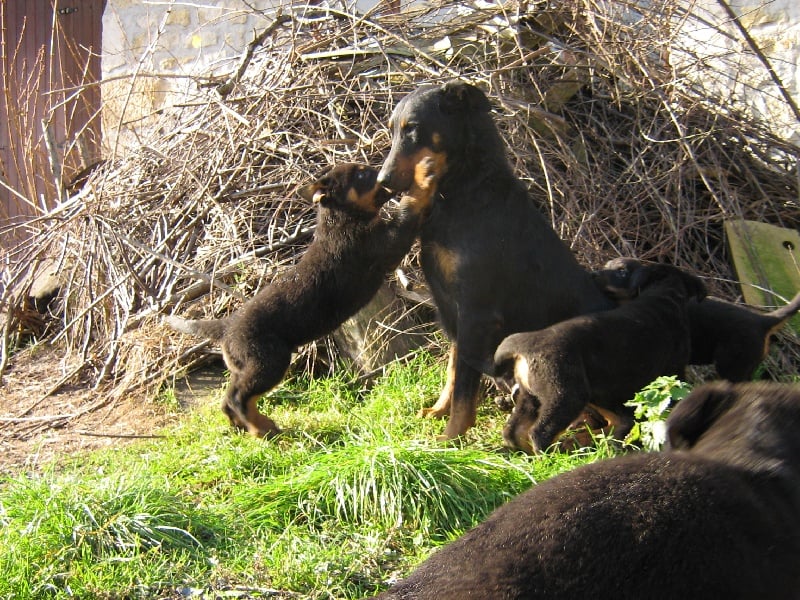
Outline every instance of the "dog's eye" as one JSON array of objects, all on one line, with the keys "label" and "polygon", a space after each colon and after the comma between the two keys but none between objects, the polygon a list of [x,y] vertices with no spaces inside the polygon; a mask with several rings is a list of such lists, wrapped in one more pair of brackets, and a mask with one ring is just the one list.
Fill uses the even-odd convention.
[{"label": "dog's eye", "polygon": [[627,269],[623,268],[622,269],[618,269],[616,272],[618,277],[622,279],[626,279],[628,278],[630,273]]},{"label": "dog's eye", "polygon": [[403,134],[407,136],[412,136],[416,135],[418,127],[416,123],[405,123],[402,129]]}]

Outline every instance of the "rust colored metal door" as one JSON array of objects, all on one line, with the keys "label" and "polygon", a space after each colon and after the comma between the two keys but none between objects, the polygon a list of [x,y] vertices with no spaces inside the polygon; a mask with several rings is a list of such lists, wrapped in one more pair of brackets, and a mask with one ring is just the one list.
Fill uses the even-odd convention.
[{"label": "rust colored metal door", "polygon": [[75,173],[98,159],[100,151],[100,99],[102,16],[106,0],[0,0],[0,83],[2,87],[0,98],[0,243],[25,239],[24,222],[53,206],[61,197],[65,185]]}]

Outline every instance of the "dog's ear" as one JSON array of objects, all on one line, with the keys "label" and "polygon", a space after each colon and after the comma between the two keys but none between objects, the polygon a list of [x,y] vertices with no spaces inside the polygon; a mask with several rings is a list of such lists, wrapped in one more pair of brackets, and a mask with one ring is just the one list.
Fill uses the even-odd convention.
[{"label": "dog's ear", "polygon": [[460,112],[471,112],[478,113],[491,111],[491,104],[487,97],[482,90],[473,85],[459,81],[451,81],[442,86],[439,106],[442,111],[447,114],[452,114]]},{"label": "dog's ear", "polygon": [[707,288],[703,281],[697,277],[681,270],[679,272],[688,295],[695,298],[699,301],[703,300],[707,294]]},{"label": "dog's ear", "polygon": [[307,184],[298,189],[298,194],[305,200],[309,202],[314,202],[314,195],[318,187],[316,183],[310,183],[312,184]]},{"label": "dog's ear", "polygon": [[297,193],[305,200],[314,204],[319,204],[326,206],[330,204],[331,195],[331,188],[333,183],[328,177],[319,180],[301,187]]},{"label": "dog's ear", "polygon": [[651,265],[643,265],[639,268],[635,269],[630,276],[628,283],[628,288],[633,296],[637,296],[641,290],[645,288],[655,280],[663,278],[664,274],[664,265],[653,264]]},{"label": "dog's ear", "polygon": [[691,448],[719,417],[732,407],[736,400],[737,396],[731,384],[726,382],[717,382],[703,385],[694,390],[673,409],[667,420],[667,448],[673,450],[687,449]]}]

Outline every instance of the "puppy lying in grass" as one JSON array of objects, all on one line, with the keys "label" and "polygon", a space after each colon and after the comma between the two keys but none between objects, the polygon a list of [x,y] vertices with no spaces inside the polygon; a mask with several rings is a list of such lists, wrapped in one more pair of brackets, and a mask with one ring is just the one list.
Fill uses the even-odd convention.
[{"label": "puppy lying in grass", "polygon": [[444,600],[483,599],[570,600],[589,598],[622,600],[733,599],[795,600],[800,594],[800,389],[796,385],[719,382],[698,387],[674,408],[667,422],[669,450],[657,453],[637,453],[587,465],[540,483],[492,513],[485,522],[435,553],[406,578],[378,597],[382,600]]},{"label": "puppy lying in grass", "polygon": [[701,280],[671,265],[653,264],[637,271],[633,285],[638,291],[638,298],[615,309],[575,317],[541,330],[509,335],[498,347],[495,354],[495,375],[510,386],[515,406],[503,433],[506,444],[534,454],[546,449],[578,418],[587,406],[605,419],[607,424],[603,429],[613,428],[615,437],[622,440],[633,425],[633,413],[625,404],[641,388],[661,375],[676,375],[683,378],[690,351],[688,318],[686,305],[690,298],[702,298],[707,291]]},{"label": "puppy lying in grass", "polygon": [[280,382],[289,366],[292,353],[300,346],[330,333],[370,301],[382,284],[386,275],[394,269],[409,250],[430,207],[439,166],[429,155],[416,163],[414,184],[389,220],[384,220],[379,213],[380,208],[389,198],[389,192],[377,183],[378,171],[367,166],[354,164],[336,166],[321,178],[300,190],[301,197],[318,204],[317,224],[313,241],[294,268],[284,274],[227,318],[207,320],[187,320],[174,316],[167,317],[166,322],[177,331],[221,341],[224,361],[231,374],[222,408],[234,427],[260,437],[277,435],[281,431],[273,420],[259,412],[257,404],[260,397]]}]

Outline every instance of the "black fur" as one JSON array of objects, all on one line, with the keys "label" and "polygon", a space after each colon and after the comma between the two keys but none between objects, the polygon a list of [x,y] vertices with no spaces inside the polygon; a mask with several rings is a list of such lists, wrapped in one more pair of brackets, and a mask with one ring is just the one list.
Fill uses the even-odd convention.
[{"label": "black fur", "polygon": [[508,445],[533,453],[544,450],[581,415],[587,404],[603,416],[618,438],[623,439],[633,424],[632,410],[624,405],[644,386],[663,374],[683,377],[690,351],[687,303],[690,298],[702,298],[707,291],[701,280],[671,265],[655,264],[636,271],[634,284],[639,291],[636,299],[613,310],[575,317],[542,330],[513,334],[502,341],[495,354],[496,377],[514,381],[514,409],[504,430],[504,439]]},{"label": "black fur", "polygon": [[[733,382],[746,381],[752,378],[756,369],[768,353],[771,336],[800,310],[800,292],[787,304],[769,313],[762,313],[746,306],[735,304],[718,298],[708,297],[701,302],[689,302],[689,319],[691,334],[691,349],[690,364],[699,365],[714,364],[719,376]],[[618,258],[610,261],[595,274],[598,284],[615,300],[626,301],[635,296],[635,290],[630,287],[631,276],[644,263],[634,258]]]},{"label": "black fur", "polygon": [[381,170],[378,181],[394,190],[406,190],[412,179],[413,165],[419,152],[431,151],[446,164],[438,184],[439,195],[421,231],[421,263],[444,329],[452,342],[448,381],[437,403],[425,413],[431,416],[450,416],[444,435],[447,439],[459,436],[475,423],[481,373],[491,373],[494,351],[502,339],[514,332],[538,329],[579,314],[610,308],[614,303],[601,292],[529,198],[526,188],[515,176],[505,154],[505,146],[490,113],[491,106],[485,94],[477,87],[455,81],[441,86],[423,86],[405,97],[396,106],[389,123],[393,136],[392,146]]},{"label": "black fur", "polygon": [[389,194],[377,183],[377,170],[361,165],[349,164],[337,166],[317,181],[304,187],[300,192],[303,197],[319,204],[314,240],[294,268],[273,282],[228,318],[216,320],[189,321],[175,317],[168,318],[168,323],[176,330],[220,340],[230,377],[223,408],[235,427],[245,429],[258,436],[270,436],[281,432],[273,420],[259,413],[257,403],[259,397],[279,383],[289,366],[292,352],[299,346],[329,333],[364,306],[379,289],[387,273],[394,269],[413,243],[434,192],[432,163],[430,159],[420,163],[418,179],[391,219],[385,221],[378,213]]},{"label": "black fur", "polygon": [[495,511],[487,520],[456,541],[434,553],[408,577],[377,597],[383,600],[461,600],[468,598],[499,600],[571,600],[594,597],[601,600],[756,599],[790,600],[800,597],[800,405],[800,392],[795,385],[717,383],[700,387],[677,405],[668,420],[668,435],[674,449],[659,453],[630,455],[588,465],[543,482]]}]

